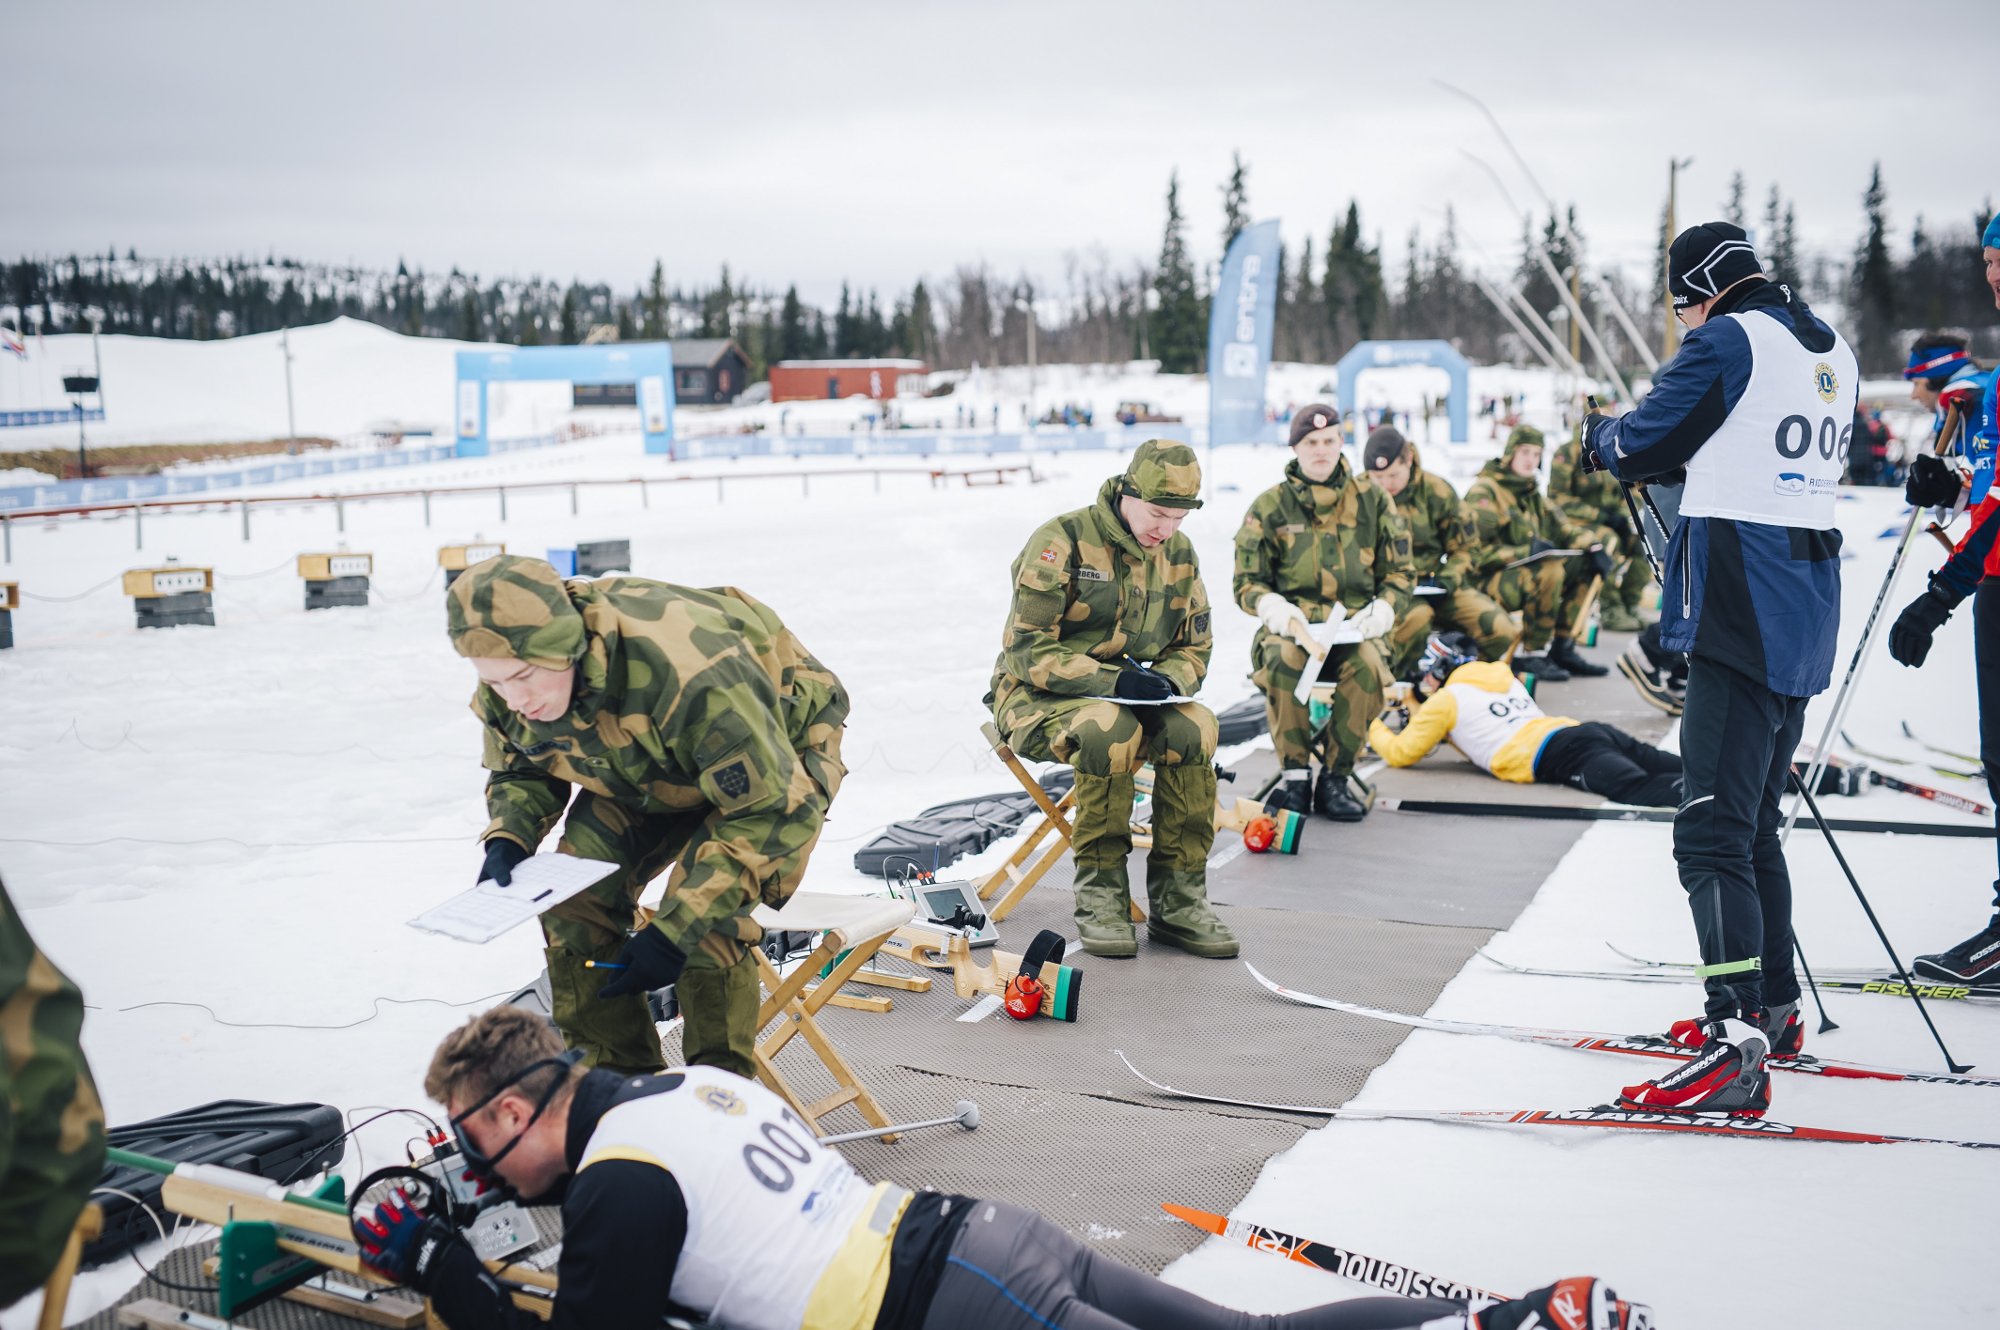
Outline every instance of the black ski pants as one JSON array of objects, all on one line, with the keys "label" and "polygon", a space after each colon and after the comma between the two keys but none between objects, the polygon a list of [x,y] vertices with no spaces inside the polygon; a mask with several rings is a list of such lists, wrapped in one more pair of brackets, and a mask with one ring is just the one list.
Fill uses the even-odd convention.
[{"label": "black ski pants", "polygon": [[1465,1303],[1433,1298],[1373,1297],[1333,1303],[1284,1314],[1252,1314],[1224,1308],[1095,1252],[1034,1213],[1003,1203],[982,1200],[954,1240],[922,1325],[924,1330],[1397,1330],[1408,1330],[1461,1311]]},{"label": "black ski pants", "polygon": [[1691,660],[1680,742],[1686,787],[1674,825],[1674,852],[1693,913],[1707,988],[1706,1014],[1712,1018],[1764,1011],[1766,1006],[1798,1001],[1800,991],[1793,964],[1792,891],[1781,842],[1781,801],[1803,724],[1807,699],[1783,695],[1732,668],[1698,655]]},{"label": "black ski pants", "polygon": [[[1979,719],[1979,753],[1990,797],[2000,794],[2000,577],[1988,576],[1981,581],[1973,596],[1973,609],[1977,699]],[[2000,916],[2000,872],[1996,872],[1994,908],[1996,916]],[[1996,832],[2000,832],[2000,798],[1994,799]],[[1996,851],[2000,853],[2000,841],[1996,841]]]},{"label": "black ski pants", "polygon": [[1562,783],[1625,804],[1652,807],[1678,807],[1682,800],[1683,765],[1680,756],[1660,750],[1609,724],[1587,722],[1559,729],[1546,740],[1534,768],[1537,783]]}]

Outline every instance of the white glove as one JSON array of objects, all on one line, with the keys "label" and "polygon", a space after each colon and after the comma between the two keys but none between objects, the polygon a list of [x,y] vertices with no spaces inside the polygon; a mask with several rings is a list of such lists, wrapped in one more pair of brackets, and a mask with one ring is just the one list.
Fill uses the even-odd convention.
[{"label": "white glove", "polygon": [[1274,592],[1267,592],[1260,596],[1256,604],[1256,613],[1265,629],[1276,636],[1289,636],[1291,622],[1296,619],[1302,624],[1307,622],[1305,614],[1294,604]]},{"label": "white glove", "polygon": [[1393,609],[1386,601],[1378,598],[1353,615],[1351,622],[1364,639],[1378,638],[1389,632],[1394,627],[1395,617]]}]

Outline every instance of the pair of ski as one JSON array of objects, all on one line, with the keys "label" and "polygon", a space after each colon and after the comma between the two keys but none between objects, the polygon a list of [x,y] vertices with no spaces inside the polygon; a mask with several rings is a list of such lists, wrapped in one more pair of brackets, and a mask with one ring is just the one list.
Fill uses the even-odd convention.
[{"label": "pair of ski", "polygon": [[[1481,1110],[1403,1109],[1287,1104],[1183,1090],[1147,1077],[1121,1051],[1117,1054],[1138,1079],[1173,1097],[1252,1108],[1353,1120],[1416,1120],[1511,1128],[1573,1127],[1661,1132],[1690,1135],[1754,1137],[1862,1144],[1924,1143],[1967,1148],[2000,1148],[2000,1142],[1917,1137],[1792,1125],[1761,1118],[1697,1113],[1656,1112],[1605,1106],[1581,1109]],[[1404,1014],[1299,992],[1277,983],[1246,964],[1260,985],[1293,1002],[1418,1028],[1456,1034],[1477,1034],[1592,1051],[1683,1060],[1694,1055],[1661,1036],[1623,1036],[1590,1032],[1459,1022]],[[1802,1055],[1769,1061],[1774,1069],[1853,1079],[1895,1080],[1995,1087],[2000,1081],[1846,1063]]]},{"label": "pair of ski", "polygon": [[[1693,964],[1650,960],[1627,953],[1614,946],[1610,949],[1640,968],[1596,970],[1530,966],[1507,961],[1481,948],[1475,953],[1493,965],[1513,973],[1537,976],[1645,982],[1696,982]],[[1821,990],[1903,998],[1910,997],[1910,990],[1893,971],[1860,968],[1834,968],[1814,971],[1814,980]],[[1917,983],[1915,993],[1925,1001],[1969,1001],[1975,1004],[2000,1000],[2000,985],[1958,984],[1946,982]]]},{"label": "pair of ski", "polygon": [[[1859,771],[1859,778],[1871,786],[1911,794],[1947,808],[1978,817],[1989,817],[1993,811],[1988,805],[1966,796],[1900,779],[1864,765],[1852,764],[1829,752],[1826,765],[1837,771],[1853,767]],[[1877,761],[1900,761],[1889,756],[1862,749],[1843,731],[1841,735],[1842,741],[1855,752]],[[1814,747],[1809,744],[1800,744],[1798,761],[1803,764],[1814,754]],[[1970,776],[1978,773],[1964,773],[1933,767],[1945,774]],[[1802,765],[1797,773],[1803,778]]]}]

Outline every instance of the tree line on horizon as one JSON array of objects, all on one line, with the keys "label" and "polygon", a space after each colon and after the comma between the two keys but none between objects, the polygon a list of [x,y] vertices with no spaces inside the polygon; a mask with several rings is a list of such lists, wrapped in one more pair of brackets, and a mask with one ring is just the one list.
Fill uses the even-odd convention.
[{"label": "tree line on horizon", "polygon": [[[1037,358],[1050,364],[1157,360],[1168,373],[1205,369],[1209,304],[1218,266],[1195,263],[1177,170],[1168,181],[1161,246],[1154,260],[1115,261],[1099,247],[1067,255],[1060,286],[1024,274],[1002,279],[986,263],[960,265],[934,289],[924,278],[890,299],[844,285],[833,309],[807,304],[796,291],[740,282],[725,265],[713,285],[669,283],[662,260],[638,286],[507,278],[485,282],[454,267],[442,274],[398,263],[394,273],[278,258],[142,259],[136,252],[18,258],[5,266],[0,313],[21,331],[87,332],[95,309],[105,332],[210,340],[354,317],[409,335],[525,345],[572,344],[613,331],[619,340],[729,336],[743,348],[757,380],[779,359],[899,356],[947,369],[1027,362],[1029,310],[1034,313]],[[1350,200],[1323,234],[1281,244],[1273,352],[1276,360],[1331,364],[1360,340],[1398,338],[1445,339],[1475,363],[1529,363],[1535,353],[1488,294],[1463,254],[1452,211],[1429,239],[1412,227],[1398,268],[1385,267],[1383,241],[1364,228],[1358,200]],[[1719,215],[1755,230],[1768,269],[1814,302],[1834,305],[1866,371],[1893,372],[1912,329],[1950,328],[1971,334],[1978,350],[2000,352],[2000,320],[1979,273],[1978,236],[1992,212],[1990,201],[1956,224],[1916,217],[1904,247],[1894,247],[1879,162],[1861,198],[1863,228],[1850,257],[1804,253],[1796,241],[1794,207],[1771,184],[1759,220],[1747,218],[1743,173],[1733,175]],[[1558,275],[1576,264],[1599,280],[1583,284],[1581,305],[1624,369],[1637,369],[1641,358],[1602,301],[1616,298],[1660,354],[1665,226],[1647,279],[1592,265],[1574,206],[1522,234],[1512,272],[1483,274],[1494,288],[1512,285],[1562,336],[1562,301],[1535,251],[1544,247]],[[1222,191],[1222,250],[1250,221],[1248,170],[1239,153]]]}]

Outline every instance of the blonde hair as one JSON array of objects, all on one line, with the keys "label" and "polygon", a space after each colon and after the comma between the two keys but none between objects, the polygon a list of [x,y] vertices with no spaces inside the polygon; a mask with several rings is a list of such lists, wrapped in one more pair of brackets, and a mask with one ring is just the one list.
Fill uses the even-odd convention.
[{"label": "blonde hair", "polygon": [[[561,1056],[565,1047],[561,1035],[540,1015],[517,1006],[503,1005],[488,1010],[446,1036],[435,1051],[424,1080],[425,1093],[437,1103],[467,1105],[482,1100],[538,1062]],[[519,1082],[522,1095],[537,1099],[555,1079],[581,1076],[581,1067],[549,1067]]]}]

